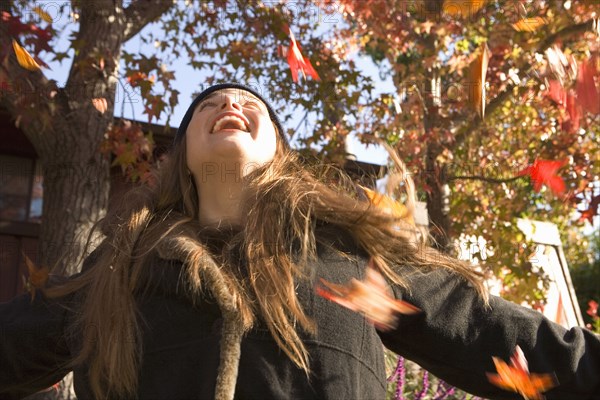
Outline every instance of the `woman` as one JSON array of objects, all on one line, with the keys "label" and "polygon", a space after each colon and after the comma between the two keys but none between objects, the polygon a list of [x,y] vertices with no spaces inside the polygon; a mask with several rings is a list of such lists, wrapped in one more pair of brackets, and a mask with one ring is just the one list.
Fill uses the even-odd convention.
[{"label": "woman", "polygon": [[[302,165],[290,149],[273,108],[256,91],[238,84],[212,86],[194,99],[183,120],[168,159],[157,173],[156,185],[129,193],[121,210],[107,217],[101,225],[107,238],[85,261],[81,273],[30,301],[26,295],[0,306],[3,337],[0,343],[0,398],[18,398],[54,384],[72,368],[78,398],[204,399],[293,398],[383,399],[386,393],[382,344],[416,362],[448,382],[479,396],[502,399],[520,397],[489,384],[485,372],[495,372],[492,356],[508,359],[517,345],[522,348],[533,372],[555,373],[560,385],[546,393],[548,399],[591,399],[600,397],[600,340],[590,332],[576,327],[568,331],[530,310],[487,295],[479,276],[466,264],[442,255],[410,238],[398,225],[404,223],[363,201],[343,175],[321,175]],[[419,314],[400,316],[395,328],[379,332],[364,317],[314,294],[320,279],[339,284],[363,277],[371,259],[392,286],[395,297],[404,299],[422,310]]]}]

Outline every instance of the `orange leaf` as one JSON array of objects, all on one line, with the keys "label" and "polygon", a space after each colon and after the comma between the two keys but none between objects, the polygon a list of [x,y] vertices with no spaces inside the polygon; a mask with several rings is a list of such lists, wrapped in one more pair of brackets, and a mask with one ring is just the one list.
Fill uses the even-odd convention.
[{"label": "orange leaf", "polygon": [[39,7],[34,7],[33,10],[41,19],[48,23],[52,23],[52,18],[48,13],[43,10],[38,6]]},{"label": "orange leaf", "polygon": [[455,17],[469,17],[474,15],[485,5],[486,1],[484,0],[445,0],[443,3],[443,12],[448,15]]},{"label": "orange leaf", "polygon": [[12,43],[15,54],[18,62],[20,66],[28,70],[33,71],[37,71],[41,69],[39,65],[27,51],[27,50],[22,47],[13,39]]},{"label": "orange leaf", "polygon": [[43,267],[37,268],[35,265],[27,255],[23,253],[24,260],[27,267],[29,276],[26,282],[26,288],[31,294],[32,302],[35,297],[35,290],[43,288],[48,280],[49,276],[49,270],[47,267]]},{"label": "orange leaf", "polygon": [[388,330],[395,327],[397,313],[408,314],[420,313],[420,309],[404,301],[398,300],[392,297],[391,292],[384,278],[375,268],[373,259],[371,259],[367,268],[365,280],[361,281],[353,279],[346,285],[335,284],[321,279],[322,286],[317,286],[316,290],[317,294],[324,298],[363,315],[379,330]]},{"label": "orange leaf", "polygon": [[493,384],[505,390],[516,392],[522,395],[525,399],[534,400],[539,400],[543,399],[542,393],[558,385],[558,382],[554,374],[530,374],[527,361],[521,349],[517,346],[511,358],[511,364],[509,365],[499,358],[492,357],[498,373],[496,374],[486,373],[489,381]]},{"label": "orange leaf", "polygon": [[102,114],[104,114],[108,108],[107,101],[105,98],[93,98],[92,101],[93,106]]},{"label": "orange leaf", "polygon": [[491,54],[486,42],[480,47],[478,56],[471,65],[469,76],[470,78],[471,89],[469,98],[469,102],[472,108],[483,118],[485,114],[486,96],[485,84],[488,65]]},{"label": "orange leaf", "polygon": [[540,17],[534,17],[532,18],[524,18],[511,25],[517,31],[534,32],[540,27],[548,23],[544,18]]},{"label": "orange leaf", "polygon": [[360,186],[366,195],[369,200],[372,204],[381,208],[387,212],[398,218],[408,219],[410,223],[414,225],[414,222],[411,214],[406,206],[395,200],[389,196],[379,193],[366,187]]}]

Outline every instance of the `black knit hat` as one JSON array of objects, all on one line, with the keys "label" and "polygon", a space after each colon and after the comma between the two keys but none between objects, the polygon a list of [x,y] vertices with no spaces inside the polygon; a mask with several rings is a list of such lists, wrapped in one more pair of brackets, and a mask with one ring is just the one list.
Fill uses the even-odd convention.
[{"label": "black knit hat", "polygon": [[236,83],[224,83],[211,86],[202,92],[196,97],[187,110],[181,122],[173,143],[177,143],[185,136],[187,128],[192,118],[196,106],[210,94],[216,91],[231,88],[244,90],[254,95],[264,103],[269,113],[271,120],[276,126],[278,130],[280,138],[285,146],[289,148],[289,143],[284,134],[284,131],[280,121],[271,105],[254,89],[245,85]]}]

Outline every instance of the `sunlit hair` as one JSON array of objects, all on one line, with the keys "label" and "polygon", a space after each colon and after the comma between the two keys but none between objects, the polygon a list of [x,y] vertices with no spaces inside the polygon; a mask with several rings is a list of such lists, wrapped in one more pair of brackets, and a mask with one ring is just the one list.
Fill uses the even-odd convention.
[{"label": "sunlit hair", "polygon": [[[174,237],[185,237],[185,244],[176,249],[184,258],[185,283],[194,300],[201,303],[206,286],[200,271],[207,266],[221,266],[222,281],[231,297],[242,327],[246,332],[262,319],[281,349],[299,367],[309,374],[309,354],[299,335],[301,330],[314,335],[316,328],[299,303],[295,290],[296,280],[309,278],[307,267],[316,257],[317,242],[321,242],[316,224],[325,223],[346,231],[354,239],[360,250],[374,258],[382,273],[393,282],[403,285],[403,279],[395,272],[395,266],[410,266],[417,272],[429,268],[444,268],[458,273],[471,283],[485,300],[487,295],[479,275],[467,264],[435,251],[415,235],[413,226],[384,212],[364,199],[351,179],[341,170],[332,166],[310,165],[279,141],[275,159],[250,173],[244,180],[243,215],[245,219],[221,254],[212,254],[203,243],[197,191],[186,166],[186,140],[182,138],[156,172],[156,184],[133,189],[123,198],[123,206],[106,217],[100,225],[106,237],[86,272],[59,287],[46,289],[46,295],[52,297],[62,296],[84,288],[83,303],[71,330],[74,337],[95,338],[85,341],[71,366],[88,364],[90,385],[96,398],[136,394],[138,370],[142,355],[140,329],[136,321],[137,310],[135,298],[144,294],[152,282],[144,267],[161,250],[161,245]],[[246,280],[232,267],[235,257],[232,250],[237,245],[247,261]]]}]

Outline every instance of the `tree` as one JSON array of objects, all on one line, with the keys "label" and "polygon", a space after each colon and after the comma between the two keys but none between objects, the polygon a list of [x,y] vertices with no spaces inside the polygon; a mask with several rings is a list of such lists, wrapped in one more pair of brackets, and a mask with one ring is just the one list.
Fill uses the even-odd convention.
[{"label": "tree", "polygon": [[[522,216],[556,222],[563,233],[597,215],[598,197],[593,185],[600,173],[600,156],[595,152],[600,135],[600,106],[597,8],[597,2],[545,1],[341,1],[336,3],[336,11],[344,15],[349,26],[334,33],[333,48],[340,48],[339,43],[354,43],[357,50],[377,62],[382,73],[392,77],[395,87],[390,91],[363,104],[364,119],[358,124],[357,133],[368,143],[376,135],[393,144],[410,167],[426,201],[433,228],[432,233],[440,248],[448,249],[460,233],[485,239],[486,245],[473,247],[475,257],[494,267],[494,272],[509,281],[520,281],[525,299],[533,303],[542,299],[544,294],[537,290],[537,277],[525,261],[532,250],[523,247],[523,236],[516,228],[515,219]],[[572,221],[577,204],[583,213],[579,221]],[[512,300],[524,300],[520,294]]]}]

